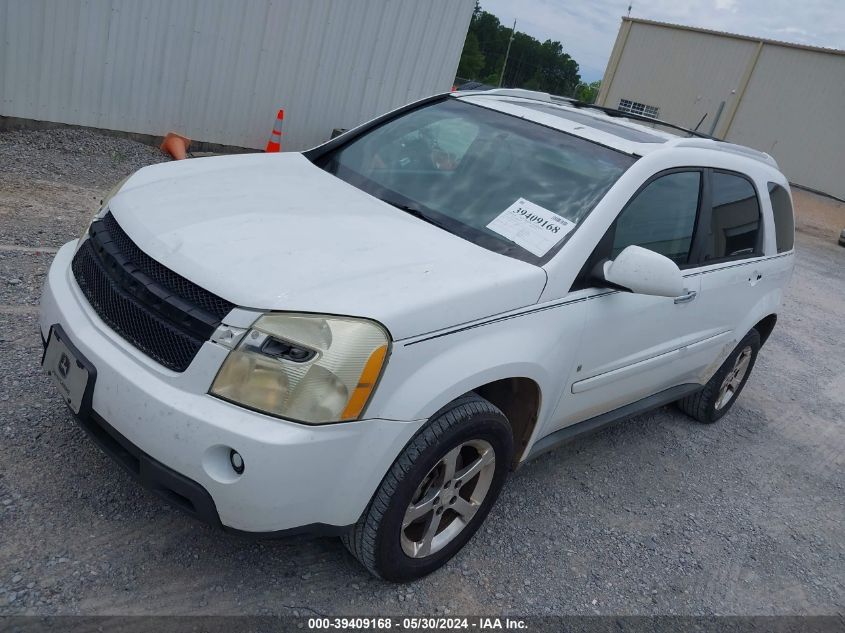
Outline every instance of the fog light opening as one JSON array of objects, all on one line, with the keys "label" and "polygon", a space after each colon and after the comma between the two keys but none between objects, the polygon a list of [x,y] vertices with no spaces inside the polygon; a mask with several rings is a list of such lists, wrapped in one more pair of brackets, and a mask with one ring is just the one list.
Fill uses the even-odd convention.
[{"label": "fog light opening", "polygon": [[234,449],[230,449],[229,456],[230,464],[233,470],[239,475],[243,473],[245,468],[245,464],[243,459],[241,455],[236,451]]}]

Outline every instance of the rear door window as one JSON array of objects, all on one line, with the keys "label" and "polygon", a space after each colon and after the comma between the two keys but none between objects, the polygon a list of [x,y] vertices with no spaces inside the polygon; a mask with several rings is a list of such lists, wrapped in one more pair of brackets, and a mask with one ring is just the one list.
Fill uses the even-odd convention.
[{"label": "rear door window", "polygon": [[710,238],[707,251],[706,260],[734,259],[759,255],[761,218],[759,202],[755,188],[749,180],[737,174],[716,171],[712,173],[711,188],[712,210],[710,222]]},{"label": "rear door window", "polygon": [[776,236],[777,252],[780,253],[788,251],[792,249],[794,245],[794,220],[793,209],[788,192],[782,187],[776,183],[768,182],[768,189],[773,211]]}]

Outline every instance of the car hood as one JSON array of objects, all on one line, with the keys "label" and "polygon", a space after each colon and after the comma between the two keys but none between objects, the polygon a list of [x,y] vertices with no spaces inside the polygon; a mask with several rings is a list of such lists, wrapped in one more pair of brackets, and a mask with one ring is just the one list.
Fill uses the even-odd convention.
[{"label": "car hood", "polygon": [[397,340],[535,303],[547,281],[543,269],[487,250],[399,210],[316,167],[299,153],[240,155],[194,159],[145,167],[131,177],[109,204],[111,212],[132,240],[147,254],[184,277],[239,306],[267,310],[301,311],[367,317],[381,321]]}]

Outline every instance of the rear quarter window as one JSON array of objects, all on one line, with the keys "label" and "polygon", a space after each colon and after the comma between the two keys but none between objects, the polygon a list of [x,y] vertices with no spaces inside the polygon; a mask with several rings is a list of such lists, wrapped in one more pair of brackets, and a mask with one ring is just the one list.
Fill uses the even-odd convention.
[{"label": "rear quarter window", "polygon": [[780,253],[788,251],[792,249],[794,245],[794,218],[793,209],[788,192],[781,186],[770,181],[767,186],[772,206],[776,236],[777,252]]}]

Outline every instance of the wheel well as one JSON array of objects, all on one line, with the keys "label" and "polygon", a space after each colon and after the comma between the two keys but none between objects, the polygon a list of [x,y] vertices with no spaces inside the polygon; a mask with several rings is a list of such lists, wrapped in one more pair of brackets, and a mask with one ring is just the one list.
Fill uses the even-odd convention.
[{"label": "wheel well", "polygon": [[777,319],[777,314],[771,314],[759,321],[753,328],[759,333],[761,341],[761,346],[764,344],[774,329]]},{"label": "wheel well", "polygon": [[492,382],[475,389],[474,392],[491,402],[501,410],[510,422],[512,428],[515,448],[514,455],[513,468],[518,464],[534,430],[539,412],[541,394],[540,389],[536,382],[528,378],[509,378]]}]

